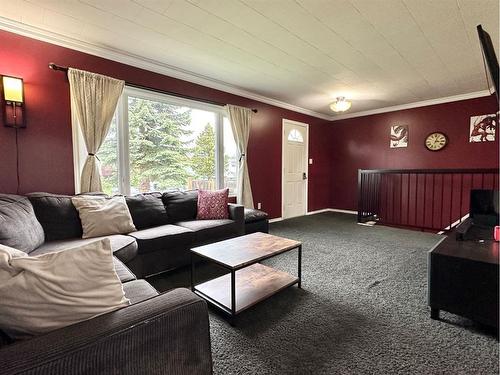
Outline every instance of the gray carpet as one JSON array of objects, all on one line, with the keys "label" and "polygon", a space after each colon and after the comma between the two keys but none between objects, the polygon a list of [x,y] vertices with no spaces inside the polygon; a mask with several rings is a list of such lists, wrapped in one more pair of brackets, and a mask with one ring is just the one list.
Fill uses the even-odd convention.
[{"label": "gray carpet", "polygon": [[[498,344],[492,332],[467,320],[442,312],[443,321],[430,320],[426,301],[427,281],[427,252],[439,239],[438,235],[379,226],[371,227],[356,225],[354,215],[324,213],[271,224],[271,233],[303,241],[303,290],[291,287],[241,314],[233,328],[217,312],[210,312],[212,346],[215,374],[422,374],[498,374]],[[158,289],[163,290],[188,284],[189,277],[186,269],[171,275],[150,280]],[[296,273],[297,253],[289,251],[266,263]],[[206,266],[200,270],[203,278],[211,277],[216,271]]]}]

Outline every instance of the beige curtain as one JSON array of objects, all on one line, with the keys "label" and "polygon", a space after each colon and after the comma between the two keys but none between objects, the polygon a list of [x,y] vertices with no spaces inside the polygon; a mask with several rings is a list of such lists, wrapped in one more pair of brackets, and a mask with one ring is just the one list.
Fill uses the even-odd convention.
[{"label": "beige curtain", "polygon": [[70,85],[71,105],[71,110],[78,122],[83,136],[88,154],[81,173],[81,192],[102,191],[98,157],[97,159],[96,155],[106,137],[119,99],[123,91],[125,82],[105,76],[75,69],[69,67],[68,72],[68,77]]},{"label": "beige curtain", "polygon": [[233,133],[240,155],[240,159],[238,172],[237,189],[237,203],[243,205],[247,208],[254,208],[253,200],[247,162],[247,148],[251,124],[252,110],[247,108],[231,105],[227,105],[227,108]]}]

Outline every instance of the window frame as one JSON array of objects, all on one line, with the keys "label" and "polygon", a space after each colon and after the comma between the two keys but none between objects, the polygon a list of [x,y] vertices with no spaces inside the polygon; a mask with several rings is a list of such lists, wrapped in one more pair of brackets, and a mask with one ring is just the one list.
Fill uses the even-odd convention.
[{"label": "window frame", "polygon": [[[160,102],[171,105],[182,106],[215,113],[215,153],[216,157],[215,164],[215,176],[217,189],[224,189],[224,117],[230,118],[225,107],[170,95],[149,90],[137,88],[126,85],[119,100],[115,111],[117,131],[117,157],[118,189],[120,194],[126,195],[130,195],[131,188],[130,183],[129,132],[128,113],[128,99],[131,97]],[[76,118],[72,115],[72,130],[75,194],[81,193],[80,184],[80,177],[82,168],[86,158],[85,143],[79,126]]]},{"label": "window frame", "polygon": [[[292,142],[300,143],[304,143],[304,139],[303,136],[300,131],[294,128],[293,130],[292,128],[288,134],[287,141]],[[297,134],[298,136],[295,135]]]}]

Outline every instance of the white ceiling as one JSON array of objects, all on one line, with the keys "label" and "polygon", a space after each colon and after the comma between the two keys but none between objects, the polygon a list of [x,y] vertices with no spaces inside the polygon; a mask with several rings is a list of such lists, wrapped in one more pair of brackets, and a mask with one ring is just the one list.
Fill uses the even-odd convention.
[{"label": "white ceiling", "polygon": [[347,96],[353,103],[350,112],[358,112],[480,91],[488,89],[475,26],[480,23],[491,34],[498,56],[499,48],[499,0],[133,0],[0,0],[0,17],[15,22],[18,28],[23,25],[70,38],[74,41],[127,56],[141,57],[151,65],[168,66],[192,73],[199,79],[207,79],[217,85],[224,84],[325,115],[333,115],[328,106],[336,96]]}]

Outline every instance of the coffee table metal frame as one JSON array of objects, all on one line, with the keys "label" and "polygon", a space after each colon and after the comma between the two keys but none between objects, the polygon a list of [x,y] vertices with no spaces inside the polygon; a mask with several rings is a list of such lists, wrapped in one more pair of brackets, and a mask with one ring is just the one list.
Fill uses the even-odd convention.
[{"label": "coffee table metal frame", "polygon": [[[298,273],[297,280],[283,288],[274,292],[273,295],[278,292],[293,285],[297,284],[298,288],[301,288],[302,258],[302,245],[300,242],[299,245],[283,251],[279,251],[256,259],[236,267],[232,267],[225,264],[210,257],[207,257],[191,251],[191,273],[190,277],[191,289],[194,293],[200,296],[212,305],[228,315],[231,319],[231,323],[233,323],[233,319],[237,314],[246,309],[246,308],[236,313],[236,272],[241,269],[245,268],[262,261],[296,249],[298,249]],[[231,275],[231,307],[229,308],[196,288],[195,281],[195,258],[197,257],[212,262],[229,271]],[[259,300],[254,303],[260,302]]]}]

